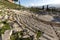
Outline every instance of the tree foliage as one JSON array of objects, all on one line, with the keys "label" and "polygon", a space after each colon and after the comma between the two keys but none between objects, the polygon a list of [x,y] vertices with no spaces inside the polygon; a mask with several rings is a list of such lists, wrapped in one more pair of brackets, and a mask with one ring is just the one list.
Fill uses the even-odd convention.
[{"label": "tree foliage", "polygon": [[12,0],[17,2],[19,0]]},{"label": "tree foliage", "polygon": [[44,9],[44,6],[42,6],[42,9]]}]

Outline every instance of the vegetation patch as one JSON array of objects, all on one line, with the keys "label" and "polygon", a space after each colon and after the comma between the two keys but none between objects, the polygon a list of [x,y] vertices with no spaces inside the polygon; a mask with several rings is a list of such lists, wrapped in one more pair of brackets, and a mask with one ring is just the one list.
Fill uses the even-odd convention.
[{"label": "vegetation patch", "polygon": [[5,31],[10,29],[10,27],[9,23],[6,22],[8,21],[4,21],[0,22],[1,23],[5,24],[4,25],[0,30],[0,35],[4,33]]},{"label": "vegetation patch", "polygon": [[38,40],[40,36],[41,38],[42,33],[39,29],[37,32],[37,36],[36,36],[37,38]]},{"label": "vegetation patch", "polygon": [[0,11],[0,14],[2,14],[2,11]]},{"label": "vegetation patch", "polygon": [[21,4],[19,8],[19,4],[18,6],[17,4],[5,1],[0,1],[0,5],[4,5],[4,7],[9,8],[16,9],[18,7],[19,9],[21,6]]},{"label": "vegetation patch", "polygon": [[[30,40],[29,36],[28,38],[23,38],[23,32],[21,31],[19,32],[15,32],[14,34],[14,31],[10,38],[10,40]],[[20,37],[19,38],[19,36],[20,36]]]}]

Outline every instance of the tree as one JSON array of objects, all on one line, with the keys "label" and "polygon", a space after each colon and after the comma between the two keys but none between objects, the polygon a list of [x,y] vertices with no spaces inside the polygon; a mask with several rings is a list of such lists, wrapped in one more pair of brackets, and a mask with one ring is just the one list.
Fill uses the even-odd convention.
[{"label": "tree", "polygon": [[19,0],[12,0],[17,2]]},{"label": "tree", "polygon": [[49,9],[47,4],[47,11]]},{"label": "tree", "polygon": [[42,9],[44,9],[44,6],[42,6]]}]

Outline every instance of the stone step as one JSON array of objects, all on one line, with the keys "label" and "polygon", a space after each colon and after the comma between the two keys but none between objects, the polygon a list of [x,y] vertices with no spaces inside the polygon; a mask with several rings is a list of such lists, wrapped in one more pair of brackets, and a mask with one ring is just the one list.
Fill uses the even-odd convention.
[{"label": "stone step", "polygon": [[46,40],[48,39],[42,36],[38,39],[42,40]]},{"label": "stone step", "polygon": [[43,33],[43,37],[49,40],[50,40],[54,39],[48,35],[44,34]]}]

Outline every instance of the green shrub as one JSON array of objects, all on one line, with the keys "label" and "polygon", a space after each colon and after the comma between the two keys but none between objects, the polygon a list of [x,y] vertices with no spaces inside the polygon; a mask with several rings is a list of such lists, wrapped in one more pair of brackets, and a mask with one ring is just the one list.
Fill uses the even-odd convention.
[{"label": "green shrub", "polygon": [[37,39],[42,35],[42,32],[38,30],[37,33],[37,37],[36,35]]},{"label": "green shrub", "polygon": [[0,35],[4,33],[5,31],[10,29],[10,25],[5,21],[4,21],[0,22],[1,23],[5,24],[4,25],[0,30]]}]

